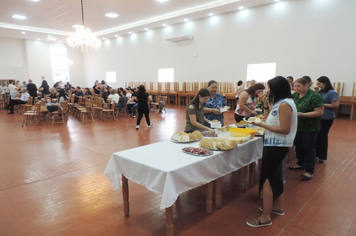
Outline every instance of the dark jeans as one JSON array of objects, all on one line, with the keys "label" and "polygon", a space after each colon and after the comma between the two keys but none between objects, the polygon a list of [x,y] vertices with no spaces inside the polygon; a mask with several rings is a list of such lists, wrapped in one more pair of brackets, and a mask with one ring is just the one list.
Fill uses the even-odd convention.
[{"label": "dark jeans", "polygon": [[9,108],[11,112],[14,112],[14,106],[17,105],[24,104],[28,103],[21,100],[10,100],[10,102],[6,108]]},{"label": "dark jeans", "polygon": [[47,110],[51,113],[58,110],[58,106],[47,106]]},{"label": "dark jeans", "polygon": [[328,141],[328,134],[331,127],[333,123],[334,119],[328,120],[321,119],[321,129],[318,134],[316,144],[316,157],[318,157],[320,159],[325,160],[327,159]]},{"label": "dark jeans", "polygon": [[314,172],[315,162],[315,145],[317,137],[319,131],[315,131],[313,132],[297,132],[295,137],[294,144],[296,148],[296,156],[298,160],[297,164],[300,166],[304,166],[305,167],[305,171],[311,174],[315,173]]},{"label": "dark jeans", "polygon": [[143,116],[144,113],[146,119],[147,125],[148,125],[152,124],[150,122],[149,113],[149,109],[145,110],[140,110],[139,108],[138,113],[137,125],[139,125]]},{"label": "dark jeans", "polygon": [[235,113],[234,114],[235,120],[237,123],[243,120],[244,116],[241,116]]},{"label": "dark jeans", "polygon": [[134,104],[127,104],[127,109],[129,112],[129,114],[133,113],[133,116],[136,116],[136,112],[138,105],[138,103]]}]

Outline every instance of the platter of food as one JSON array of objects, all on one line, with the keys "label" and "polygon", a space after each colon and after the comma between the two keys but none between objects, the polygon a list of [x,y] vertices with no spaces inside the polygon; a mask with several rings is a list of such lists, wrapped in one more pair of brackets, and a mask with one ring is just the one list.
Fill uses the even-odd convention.
[{"label": "platter of food", "polygon": [[244,117],[243,120],[248,123],[252,123],[253,122],[258,123],[262,123],[262,120],[260,118],[256,117],[249,117],[247,120],[246,117]]},{"label": "platter of food", "polygon": [[204,138],[200,141],[199,145],[204,148],[211,150],[227,151],[237,147],[237,144],[231,140],[227,139],[216,138],[206,139],[208,138]]},{"label": "platter of food", "polygon": [[202,132],[203,137],[218,137],[218,134],[214,132],[205,131],[207,132]]},{"label": "platter of food", "polygon": [[195,131],[191,133],[186,133],[182,131],[178,131],[172,135],[171,139],[173,142],[182,143],[189,143],[199,141],[203,137],[201,132],[199,131]]},{"label": "platter of food", "polygon": [[229,106],[225,106],[221,108],[220,107],[220,112],[223,112],[221,113],[226,112],[231,108]]},{"label": "platter of food", "polygon": [[216,120],[213,120],[208,123],[210,123],[210,127],[213,128],[221,128],[222,126],[220,121]]},{"label": "platter of food", "polygon": [[213,151],[207,149],[194,147],[186,147],[182,149],[183,152],[190,155],[197,156],[209,156],[213,154]]}]

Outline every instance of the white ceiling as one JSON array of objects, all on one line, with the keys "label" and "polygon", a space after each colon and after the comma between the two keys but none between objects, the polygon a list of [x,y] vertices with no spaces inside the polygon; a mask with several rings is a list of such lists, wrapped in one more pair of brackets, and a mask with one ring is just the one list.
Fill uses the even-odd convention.
[{"label": "white ceiling", "polygon": [[[111,38],[117,35],[127,35],[129,31],[136,32],[144,31],[146,27],[152,29],[160,27],[165,23],[170,25],[180,23],[186,18],[192,20],[207,17],[210,12],[214,13],[215,15],[237,10],[241,6],[248,8],[275,2],[275,0],[172,0],[162,3],[152,0],[84,0],[84,8],[85,26],[88,27],[101,38]],[[37,2],[34,0],[0,0],[0,37],[4,37],[22,39],[42,40],[47,41],[48,35],[57,38],[57,42],[61,41],[65,42],[65,38],[76,30],[72,27],[75,24],[82,25],[81,6],[80,0],[40,0]],[[104,15],[109,12],[119,14],[118,18],[109,18]],[[27,16],[25,20],[11,18],[14,14]],[[26,35],[21,33],[26,31]]]}]

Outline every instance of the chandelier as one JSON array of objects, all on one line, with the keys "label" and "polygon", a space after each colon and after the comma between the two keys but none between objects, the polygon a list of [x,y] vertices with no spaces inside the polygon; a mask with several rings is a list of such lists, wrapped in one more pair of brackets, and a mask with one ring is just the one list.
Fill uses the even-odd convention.
[{"label": "chandelier", "polygon": [[72,36],[65,41],[67,41],[67,45],[72,48],[82,52],[87,52],[94,49],[100,48],[101,44],[101,40],[97,39],[96,35],[92,33],[90,29],[89,28],[85,28],[84,21],[84,19],[83,0],[81,0],[82,20],[82,26],[78,27],[76,27],[76,33],[71,35]]}]

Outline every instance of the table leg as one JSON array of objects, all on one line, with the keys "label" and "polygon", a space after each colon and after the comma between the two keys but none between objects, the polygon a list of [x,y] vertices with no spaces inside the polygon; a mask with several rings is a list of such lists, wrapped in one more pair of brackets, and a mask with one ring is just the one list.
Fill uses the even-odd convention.
[{"label": "table leg", "polygon": [[252,186],[254,185],[254,181],[255,171],[256,163],[254,162],[250,164],[249,167],[249,186],[247,187]]},{"label": "table leg", "polygon": [[175,95],[175,100],[177,106],[178,104],[178,95]]},{"label": "table leg", "polygon": [[249,170],[249,166],[246,166],[240,169],[242,173],[241,172],[242,177],[241,178],[242,190],[246,191],[248,189],[248,185],[249,181],[248,179],[249,175],[248,177]]},{"label": "table leg", "polygon": [[166,230],[167,236],[172,236],[174,235],[173,220],[173,206],[170,207],[165,209],[166,225]]},{"label": "table leg", "polygon": [[221,190],[222,180],[223,179],[219,178],[215,180],[215,204],[216,208],[220,208],[221,206]]},{"label": "table leg", "polygon": [[350,120],[353,120],[354,114],[354,107],[356,106],[352,105],[351,108]]},{"label": "table leg", "polygon": [[127,178],[123,175],[122,176],[122,192],[124,203],[123,202],[124,208],[124,212],[125,216],[129,216],[129,195],[128,182]]},{"label": "table leg", "polygon": [[207,214],[211,214],[212,212],[212,207],[213,191],[213,186],[214,182],[213,181],[209,183],[206,186],[206,193],[207,197],[206,204],[206,208]]}]

